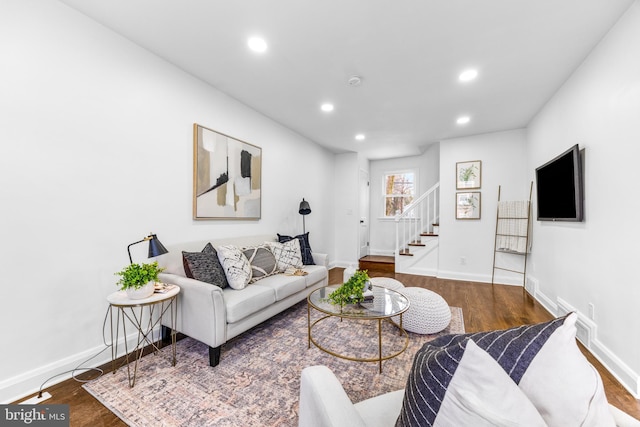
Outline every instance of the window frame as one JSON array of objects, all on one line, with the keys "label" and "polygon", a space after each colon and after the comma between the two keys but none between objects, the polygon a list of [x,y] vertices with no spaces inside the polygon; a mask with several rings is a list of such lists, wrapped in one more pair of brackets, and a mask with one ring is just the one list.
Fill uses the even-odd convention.
[{"label": "window frame", "polygon": [[[413,190],[411,195],[412,199],[409,204],[413,202],[419,193],[419,187],[418,189],[419,180],[418,169],[402,169],[400,170],[389,170],[382,173],[381,191],[382,201],[382,219],[393,219],[396,217],[396,213],[390,216],[386,214],[387,199],[395,197],[408,197],[404,195],[398,193],[387,194],[386,190],[387,178],[393,175],[402,175],[413,174]],[[403,205],[403,209],[400,213],[404,212],[404,207],[408,205]]]}]

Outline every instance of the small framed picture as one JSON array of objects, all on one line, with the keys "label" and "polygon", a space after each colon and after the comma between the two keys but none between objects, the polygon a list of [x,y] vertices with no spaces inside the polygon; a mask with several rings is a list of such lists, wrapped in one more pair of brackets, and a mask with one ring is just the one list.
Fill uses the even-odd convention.
[{"label": "small framed picture", "polygon": [[456,182],[457,180],[456,188],[457,190],[470,189],[477,189],[481,188],[481,161],[479,160],[472,161],[458,162],[456,164]]},{"label": "small framed picture", "polygon": [[456,195],[456,219],[480,219],[481,215],[481,192],[458,192]]}]

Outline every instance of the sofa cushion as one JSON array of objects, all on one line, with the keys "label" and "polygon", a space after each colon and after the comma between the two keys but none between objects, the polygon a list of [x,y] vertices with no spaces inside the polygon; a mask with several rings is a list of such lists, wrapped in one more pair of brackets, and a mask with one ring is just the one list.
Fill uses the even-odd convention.
[{"label": "sofa cushion", "polygon": [[438,347],[425,344],[416,354],[407,382],[402,408],[396,426],[513,426],[545,426],[546,424],[531,402],[491,356],[481,349],[469,337],[445,347]]},{"label": "sofa cushion", "polygon": [[613,426],[614,424],[603,389],[602,381],[598,373],[579,350],[575,339],[577,314],[571,312],[569,315],[547,322],[504,330],[440,337],[429,344],[436,346],[448,346],[470,338],[491,355],[534,404],[538,411],[549,425],[582,425],[587,420],[594,420],[592,425],[605,426]]},{"label": "sofa cushion", "polygon": [[277,264],[275,257],[269,248],[265,245],[255,246],[243,248],[242,251],[248,260],[252,271],[251,283],[255,282],[271,275],[278,273]]},{"label": "sofa cushion", "polygon": [[308,273],[306,276],[303,276],[306,282],[307,287],[314,285],[320,281],[325,279],[327,276],[327,271],[326,267],[318,265],[305,265],[303,270]]},{"label": "sofa cushion", "polygon": [[248,260],[241,250],[235,246],[229,245],[218,246],[217,251],[219,260],[225,272],[226,277],[230,287],[234,289],[244,289],[249,282],[250,282],[252,271]]},{"label": "sofa cushion", "polygon": [[272,289],[275,293],[276,302],[305,289],[306,284],[303,276],[290,276],[283,274],[276,274],[261,280],[258,284]]},{"label": "sofa cushion", "polygon": [[307,232],[305,233],[294,237],[290,236],[277,234],[279,243],[284,243],[296,239],[299,241],[303,265],[314,265],[315,263],[312,254],[312,250],[309,243],[309,233]]},{"label": "sofa cushion", "polygon": [[224,270],[221,265],[215,249],[211,243],[207,243],[201,252],[190,252],[182,251],[184,271],[187,277],[218,286],[221,288],[227,288],[228,284]]},{"label": "sofa cushion", "polygon": [[271,305],[276,301],[274,289],[257,284],[245,287],[243,290],[235,290],[231,288],[224,289],[223,296],[225,302],[227,319],[227,323],[233,323],[243,319],[250,315],[263,309]]},{"label": "sofa cushion", "polygon": [[276,259],[279,271],[283,272],[290,268],[302,268],[303,266],[299,242],[296,238],[292,240],[284,243],[274,242],[264,242],[272,251]]}]

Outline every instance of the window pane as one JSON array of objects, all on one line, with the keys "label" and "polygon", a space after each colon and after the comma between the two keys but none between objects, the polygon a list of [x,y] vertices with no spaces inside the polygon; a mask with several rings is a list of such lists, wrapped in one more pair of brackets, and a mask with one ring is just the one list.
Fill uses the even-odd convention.
[{"label": "window pane", "polygon": [[385,180],[385,195],[414,195],[414,173],[404,173],[402,174],[392,174],[386,175]]},{"label": "window pane", "polygon": [[405,207],[409,205],[413,200],[413,196],[406,197],[387,197],[385,205],[385,216],[394,216],[403,212]]}]

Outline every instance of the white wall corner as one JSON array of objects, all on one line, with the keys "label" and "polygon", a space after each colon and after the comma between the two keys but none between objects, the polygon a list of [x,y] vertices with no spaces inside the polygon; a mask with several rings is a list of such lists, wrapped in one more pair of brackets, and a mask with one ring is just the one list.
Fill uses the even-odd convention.
[{"label": "white wall corner", "polygon": [[530,292],[528,286],[527,289],[532,296],[550,313],[557,316],[558,310],[557,304],[549,297],[539,290],[539,282],[536,278],[532,277],[527,277],[527,282],[532,283],[534,288],[534,292]]},{"label": "white wall corner", "polygon": [[557,299],[557,315],[560,317],[572,312],[576,312],[578,316],[576,324],[577,329],[576,336],[579,341],[586,347],[595,358],[599,360],[612,375],[637,399],[640,395],[640,376],[635,372],[597,339],[597,324],[559,296]]}]

